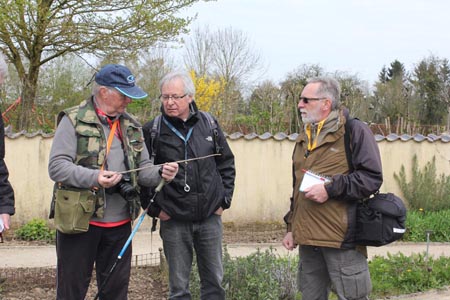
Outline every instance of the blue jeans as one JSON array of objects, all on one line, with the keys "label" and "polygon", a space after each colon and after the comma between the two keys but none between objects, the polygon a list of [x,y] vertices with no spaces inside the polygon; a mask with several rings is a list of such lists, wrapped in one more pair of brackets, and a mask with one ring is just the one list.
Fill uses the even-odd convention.
[{"label": "blue jeans", "polygon": [[215,214],[202,221],[197,222],[170,220],[161,222],[160,229],[160,234],[163,241],[164,252],[169,268],[169,299],[191,299],[191,295],[189,289],[189,280],[192,267],[193,257],[193,252],[195,249],[201,285],[201,299],[208,300],[225,300],[225,292],[221,285],[223,277],[222,250],[222,241],[223,233],[221,217]]}]

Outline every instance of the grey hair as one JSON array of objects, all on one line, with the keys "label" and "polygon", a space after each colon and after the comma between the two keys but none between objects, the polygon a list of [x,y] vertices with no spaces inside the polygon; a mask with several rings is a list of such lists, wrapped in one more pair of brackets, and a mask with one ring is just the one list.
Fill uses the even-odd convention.
[{"label": "grey hair", "polygon": [[332,110],[333,110],[337,109],[340,105],[340,95],[341,91],[339,82],[333,78],[329,77],[314,77],[316,78],[311,78],[307,80],[307,84],[314,83],[320,83],[319,87],[317,91],[318,97],[328,97],[330,98],[332,102],[331,106]]},{"label": "grey hair", "polygon": [[100,93],[100,89],[103,87],[111,91],[119,91],[116,88],[108,86],[99,85],[97,82],[93,81],[92,84],[92,94],[94,97],[98,97],[99,93]]},{"label": "grey hair", "polygon": [[92,95],[97,96],[98,96],[101,86],[94,81],[92,83]]},{"label": "grey hair", "polygon": [[3,56],[4,55],[0,53],[0,78],[5,79],[8,73],[8,67]]},{"label": "grey hair", "polygon": [[159,85],[159,89],[161,93],[163,85],[175,79],[180,79],[183,81],[184,85],[184,93],[192,97],[196,96],[195,95],[195,87],[191,77],[187,72],[179,71],[174,71],[167,74],[160,80]]}]

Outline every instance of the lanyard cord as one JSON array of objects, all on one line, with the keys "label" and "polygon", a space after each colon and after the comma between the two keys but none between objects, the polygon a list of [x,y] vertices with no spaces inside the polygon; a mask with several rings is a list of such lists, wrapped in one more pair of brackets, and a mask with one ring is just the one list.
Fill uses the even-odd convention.
[{"label": "lanyard cord", "polygon": [[[185,138],[171,123],[167,121],[165,117],[163,115],[163,120],[166,125],[184,142],[185,161],[188,157],[187,150],[188,141],[192,134],[193,128],[193,127],[190,128]],[[184,188],[185,192],[189,192],[190,191],[190,187],[187,183],[187,166],[188,162],[186,160],[185,163],[185,184]]]},{"label": "lanyard cord", "polygon": [[116,130],[118,127],[119,123],[119,119],[116,119],[112,125],[111,128],[108,138],[107,142],[107,146],[105,156],[104,161],[101,167],[101,170],[104,170],[107,160],[108,154],[109,154],[112,143]]},{"label": "lanyard cord", "polygon": [[[109,116],[103,111],[100,108],[96,107],[95,108],[96,112],[98,116],[103,117],[107,122],[110,128],[112,128],[113,124],[113,122]],[[122,136],[122,134],[120,126],[118,126],[117,129],[117,131],[115,131],[115,135],[118,137],[121,142],[123,141]],[[118,119],[119,118],[115,119],[118,120]]]}]

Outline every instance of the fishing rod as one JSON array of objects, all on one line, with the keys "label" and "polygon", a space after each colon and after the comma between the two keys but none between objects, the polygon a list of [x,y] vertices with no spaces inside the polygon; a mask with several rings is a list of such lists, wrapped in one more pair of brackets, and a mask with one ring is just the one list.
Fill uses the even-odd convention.
[{"label": "fishing rod", "polygon": [[169,163],[185,163],[193,161],[205,159],[210,157],[219,156],[222,154],[218,153],[216,154],[212,154],[200,157],[193,158],[181,160],[154,165],[150,165],[143,167],[129,170],[117,172],[115,173],[119,174],[125,174],[134,172],[149,168],[162,166]]},{"label": "fishing rod", "polygon": [[[126,242],[121,250],[118,255],[114,263],[108,273],[103,282],[99,288],[94,300],[97,300],[105,287],[117,265],[120,261],[131,242],[138,229],[142,223],[149,209],[151,204],[153,203],[155,199],[157,194],[161,191],[166,182],[163,178],[156,188],[154,193],[149,203],[145,209],[140,215],[136,224]],[[213,154],[200,157],[182,160],[174,161],[176,163],[186,163],[192,161],[199,160],[215,156],[218,156],[222,154]],[[124,174],[139,171],[148,168],[152,167],[156,167],[164,165],[166,163],[162,163],[164,164],[152,165],[135,169],[119,172],[116,173],[120,174]]]}]

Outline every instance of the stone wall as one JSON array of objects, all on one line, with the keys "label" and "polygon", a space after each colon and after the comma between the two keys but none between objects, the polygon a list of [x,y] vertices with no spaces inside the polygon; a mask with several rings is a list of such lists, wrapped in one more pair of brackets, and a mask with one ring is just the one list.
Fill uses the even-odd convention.
[{"label": "stone wall", "polygon": [[[234,139],[232,135],[228,140],[236,158],[236,187],[231,209],[224,212],[224,221],[237,223],[256,222],[282,222],[282,218],[289,207],[289,198],[292,192],[291,163],[291,156],[295,142],[288,138],[278,140],[272,137],[264,139],[258,137],[248,138],[241,136]],[[32,136],[20,134],[6,139],[6,161],[10,174],[10,180],[15,190],[16,202],[16,215],[12,218],[13,226],[22,224],[34,218],[47,218],[49,210],[53,184],[48,175],[47,166],[52,137],[39,134]],[[403,164],[409,174],[413,155],[417,155],[419,163],[423,166],[435,156],[438,174],[450,175],[450,143],[439,139],[435,140],[427,139],[420,141],[413,139],[405,141],[399,138],[394,140],[382,139],[378,142],[382,158],[384,175],[384,181],[381,191],[390,191],[401,194],[393,176],[394,172],[398,173]]]}]

